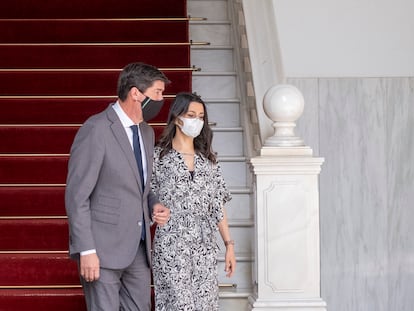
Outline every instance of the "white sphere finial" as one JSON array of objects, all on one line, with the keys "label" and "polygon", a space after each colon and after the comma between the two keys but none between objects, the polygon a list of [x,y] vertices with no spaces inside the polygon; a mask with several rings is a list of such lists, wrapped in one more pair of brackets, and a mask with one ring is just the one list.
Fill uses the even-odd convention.
[{"label": "white sphere finial", "polygon": [[291,147],[304,146],[303,140],[295,136],[294,129],[296,126],[296,122],[302,114],[304,109],[304,99],[302,94],[294,85],[282,84],[271,87],[266,93],[264,97],[264,110],[267,116],[273,121],[274,121],[273,126],[275,130],[274,135],[266,139],[264,146],[271,147],[273,146],[278,147]]}]

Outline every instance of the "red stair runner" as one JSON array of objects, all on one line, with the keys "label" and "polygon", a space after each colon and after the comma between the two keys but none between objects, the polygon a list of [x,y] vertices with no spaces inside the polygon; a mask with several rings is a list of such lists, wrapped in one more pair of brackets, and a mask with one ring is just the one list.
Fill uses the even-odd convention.
[{"label": "red stair runner", "polygon": [[[88,98],[84,97],[80,99],[74,98],[49,98],[45,97],[41,98],[26,97],[18,98],[7,98],[0,96],[0,111],[3,111],[0,115],[0,124],[6,125],[13,124],[81,124],[90,116],[105,109],[111,101],[115,100],[115,96],[109,96],[98,98]],[[168,111],[172,98],[165,97],[165,103],[155,121],[161,122],[167,119]]]},{"label": "red stair runner", "polygon": [[157,136],[161,133],[172,98],[178,91],[191,90],[190,44],[185,0],[55,0],[39,5],[38,1],[30,0],[0,1],[0,86],[0,230],[0,310],[5,311],[47,310],[82,311],[86,310],[76,265],[68,256],[68,231],[64,203],[64,193],[69,151],[75,134],[79,127],[89,116],[103,110],[116,99],[116,85],[120,70],[128,63],[138,61],[150,63],[162,69],[172,82],[166,89],[166,103],[158,116],[151,123]]}]

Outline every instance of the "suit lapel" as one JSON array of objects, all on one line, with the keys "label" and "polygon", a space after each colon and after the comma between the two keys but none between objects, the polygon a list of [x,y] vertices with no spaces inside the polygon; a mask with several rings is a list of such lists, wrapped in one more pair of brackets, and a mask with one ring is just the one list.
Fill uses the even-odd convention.
[{"label": "suit lapel", "polygon": [[131,167],[136,179],[140,189],[142,189],[141,182],[136,161],[135,156],[130,143],[127,136],[124,128],[116,113],[113,109],[111,104],[107,110],[107,114],[108,118],[112,123],[110,127],[115,137],[124,153],[125,157],[127,158],[128,162]]},{"label": "suit lapel", "polygon": [[152,167],[153,159],[153,145],[152,130],[148,124],[144,122],[143,121],[140,125],[141,134],[143,139],[145,151],[147,166],[147,178],[145,186],[145,190],[146,190],[148,185],[149,185],[151,178]]}]

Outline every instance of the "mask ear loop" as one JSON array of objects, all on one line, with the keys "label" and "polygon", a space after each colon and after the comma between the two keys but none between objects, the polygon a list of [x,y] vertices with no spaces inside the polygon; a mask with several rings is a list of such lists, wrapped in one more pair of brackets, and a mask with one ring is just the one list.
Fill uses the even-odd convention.
[{"label": "mask ear loop", "polygon": [[142,103],[142,109],[144,109],[151,100],[149,97],[147,97],[142,101],[141,105]]}]

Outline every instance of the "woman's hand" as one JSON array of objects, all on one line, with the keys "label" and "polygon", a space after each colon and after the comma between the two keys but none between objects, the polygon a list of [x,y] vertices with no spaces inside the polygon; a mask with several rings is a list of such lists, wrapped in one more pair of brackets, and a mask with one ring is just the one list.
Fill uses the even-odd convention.
[{"label": "woman's hand", "polygon": [[234,243],[230,244],[227,244],[226,246],[225,261],[225,272],[227,272],[226,276],[229,277],[230,277],[234,274],[236,266],[236,260],[234,250]]},{"label": "woman's hand", "polygon": [[153,210],[153,221],[157,222],[158,225],[165,225],[168,221],[170,217],[170,210],[166,207],[163,205],[159,203],[158,203],[154,205]]}]

